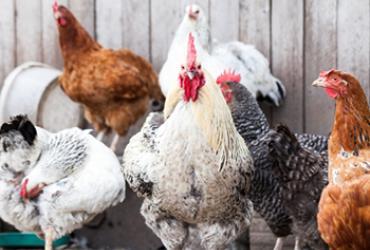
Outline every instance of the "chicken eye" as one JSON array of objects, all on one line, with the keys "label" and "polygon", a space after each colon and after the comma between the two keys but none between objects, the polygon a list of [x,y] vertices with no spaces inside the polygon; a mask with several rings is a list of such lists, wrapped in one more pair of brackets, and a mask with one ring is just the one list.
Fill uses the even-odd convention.
[{"label": "chicken eye", "polygon": [[181,69],[184,70],[186,68],[182,65],[181,64]]},{"label": "chicken eye", "polygon": [[198,65],[197,68],[199,71],[201,69],[201,65]]},{"label": "chicken eye", "polygon": [[195,14],[199,14],[199,12],[201,11],[197,10],[196,9]]}]

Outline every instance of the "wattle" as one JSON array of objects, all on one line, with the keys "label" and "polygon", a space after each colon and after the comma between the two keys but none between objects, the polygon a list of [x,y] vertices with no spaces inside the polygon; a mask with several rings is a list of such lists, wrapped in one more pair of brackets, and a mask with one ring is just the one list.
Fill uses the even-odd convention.
[{"label": "wattle", "polygon": [[188,101],[192,100],[194,102],[197,100],[198,96],[199,89],[204,85],[204,79],[201,77],[196,77],[191,80],[187,77],[185,77],[181,85],[184,90],[184,101],[188,102]]},{"label": "wattle", "polygon": [[338,94],[334,89],[330,88],[326,87],[328,88],[325,88],[325,90],[328,96],[334,99],[338,96]]}]

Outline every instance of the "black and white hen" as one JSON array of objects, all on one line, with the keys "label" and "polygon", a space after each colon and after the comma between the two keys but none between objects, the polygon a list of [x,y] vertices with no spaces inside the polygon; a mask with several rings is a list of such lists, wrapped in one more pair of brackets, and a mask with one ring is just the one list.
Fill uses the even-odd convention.
[{"label": "black and white hen", "polygon": [[[284,202],[284,187],[280,176],[274,174],[277,163],[271,160],[269,143],[266,141],[266,137],[272,131],[266,118],[254,97],[244,86],[236,82],[228,81],[229,77],[220,76],[218,81],[231,110],[235,126],[246,142],[254,160],[255,170],[252,179],[250,194],[250,198],[253,202],[255,211],[262,216],[274,234],[278,239],[276,243],[275,249],[282,249],[282,238],[293,233],[293,218],[291,212]],[[300,145],[307,150],[311,150],[317,155],[327,155],[327,138],[323,136],[310,134],[297,135]],[[288,158],[283,158],[279,160],[285,161]]]},{"label": "black and white hen", "polygon": [[45,237],[47,250],[52,248],[52,241],[81,227],[95,216],[111,206],[123,201],[125,197],[125,182],[119,161],[111,150],[86,132],[77,128],[67,129],[57,133],[51,133],[41,128],[35,126],[24,116],[18,115],[0,128],[0,218],[22,231],[31,231]]},{"label": "black and white hen", "polygon": [[268,144],[270,149],[269,158],[274,164],[273,172],[280,180],[280,185],[282,186],[283,200],[284,205],[293,220],[294,232],[303,242],[305,247],[312,249],[328,249],[328,247],[321,238],[318,229],[317,220],[318,206],[322,190],[328,183],[328,174],[327,170],[328,162],[328,158],[325,158],[303,147],[298,141],[294,134],[285,126],[279,125],[276,130],[272,130],[261,139]]}]

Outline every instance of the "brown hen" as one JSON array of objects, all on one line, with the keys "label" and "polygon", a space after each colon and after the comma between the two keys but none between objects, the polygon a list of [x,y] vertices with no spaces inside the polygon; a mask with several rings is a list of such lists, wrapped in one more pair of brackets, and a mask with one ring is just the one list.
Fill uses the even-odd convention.
[{"label": "brown hen", "polygon": [[111,147],[114,149],[120,136],[124,136],[127,132],[130,126],[146,113],[150,97],[155,99],[156,108],[160,109],[164,101],[164,97],[161,92],[156,74],[149,62],[127,49],[116,50],[106,49],[96,42],[80,24],[71,12],[65,6],[58,6],[56,1],[53,7],[54,15],[56,20],[59,33],[60,46],[64,60],[64,71],[60,79],[61,86],[65,93],[73,100],[82,104],[85,111],[85,117],[94,127],[100,133],[100,137],[111,129],[117,133]]},{"label": "brown hen", "polygon": [[324,87],[327,94],[336,100],[336,106],[335,119],[329,143],[329,184],[324,190],[321,196],[319,207],[318,220],[319,230],[323,238],[332,249],[341,250],[361,250],[370,249],[370,113],[366,96],[358,80],[350,74],[335,70],[331,70],[326,72],[322,72],[317,80],[312,85],[317,86]]}]

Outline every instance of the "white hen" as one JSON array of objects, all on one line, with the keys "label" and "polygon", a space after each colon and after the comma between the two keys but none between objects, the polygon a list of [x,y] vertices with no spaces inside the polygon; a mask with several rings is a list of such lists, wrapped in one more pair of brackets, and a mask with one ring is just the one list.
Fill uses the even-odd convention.
[{"label": "white hen", "polygon": [[[0,200],[0,217],[22,231],[31,231],[45,236],[47,250],[52,248],[52,241],[78,228],[109,207],[123,201],[125,197],[125,183],[118,159],[112,151],[85,131],[75,128],[69,129],[56,133],[51,133],[41,128],[36,127],[24,116],[17,116],[9,123],[3,124],[0,131],[0,158],[1,170],[7,174],[2,176],[0,183],[5,188],[0,190],[2,200]],[[20,187],[20,180],[23,176]]]},{"label": "white hen", "polygon": [[[124,172],[129,185],[140,195],[145,197],[141,210],[147,224],[162,241],[167,249],[185,249],[194,243],[194,239],[189,235],[195,235],[200,238],[201,246],[205,249],[223,249],[249,226],[252,214],[252,205],[247,196],[250,184],[250,178],[253,167],[252,159],[249,151],[243,140],[236,130],[228,107],[216,82],[203,70],[197,55],[192,37],[190,35],[187,61],[176,71],[180,73],[177,82],[171,90],[166,99],[164,115],[153,113],[149,115],[142,130],[130,140],[123,157]],[[194,229],[198,233],[191,233]],[[184,59],[181,55],[178,60]]]},{"label": "white hen", "polygon": [[211,38],[207,19],[203,10],[197,5],[193,4],[188,6],[186,9],[185,15],[176,33],[173,41],[170,47],[167,60],[161,70],[159,77],[162,92],[166,95],[174,83],[176,83],[176,60],[186,48],[186,39],[190,31],[197,36],[202,47],[197,50],[204,50],[203,65],[215,80],[225,69],[232,69],[237,71],[241,76],[241,84],[245,86],[252,94],[255,98],[268,100],[277,106],[279,106],[284,98],[286,93],[285,88],[281,81],[273,76],[269,68],[268,60],[256,49],[251,45],[247,45],[240,42],[232,42],[217,45],[211,43]]}]

